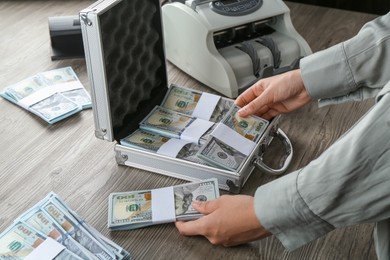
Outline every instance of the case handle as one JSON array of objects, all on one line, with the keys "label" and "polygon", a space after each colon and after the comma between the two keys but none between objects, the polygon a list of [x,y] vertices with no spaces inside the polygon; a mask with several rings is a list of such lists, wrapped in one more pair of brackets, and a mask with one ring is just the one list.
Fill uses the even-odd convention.
[{"label": "case handle", "polygon": [[293,154],[293,150],[292,145],[289,139],[285,133],[279,128],[273,134],[273,136],[281,140],[284,145],[286,149],[285,153],[282,157],[280,161],[280,168],[278,169],[274,169],[265,164],[262,159],[262,155],[264,154],[264,151],[255,159],[254,164],[257,168],[263,171],[268,174],[275,176],[280,175],[285,172],[286,168],[287,169],[291,162]]}]

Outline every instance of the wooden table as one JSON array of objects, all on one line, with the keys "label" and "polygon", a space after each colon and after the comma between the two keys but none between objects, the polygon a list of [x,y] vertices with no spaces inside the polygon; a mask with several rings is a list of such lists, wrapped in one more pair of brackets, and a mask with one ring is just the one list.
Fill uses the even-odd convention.
[{"label": "wooden table", "polygon": [[[87,110],[53,125],[48,125],[38,118],[4,99],[0,99],[0,232],[9,226],[14,219],[45,196],[50,191],[56,192],[66,203],[95,228],[130,252],[134,259],[306,259],[376,259],[372,237],[373,227],[369,224],[339,229],[293,252],[286,251],[278,240],[273,237],[232,248],[211,245],[204,237],[181,237],[173,224],[159,225],[132,231],[111,232],[107,227],[108,194],[115,192],[156,188],[180,184],[184,181],[128,167],[118,166],[114,158],[113,144],[95,138],[92,110]],[[53,16],[76,15],[82,9],[90,5],[92,1],[0,1],[0,89],[40,72],[71,65],[86,88],[90,90],[84,59],[51,61],[50,42],[47,17]],[[374,103],[371,101],[319,108],[314,103],[295,112],[282,116],[281,127],[291,139],[295,153],[288,172],[298,169],[317,157],[356,121]],[[293,3],[287,3],[291,10],[292,19],[296,28],[308,42],[314,52],[354,36],[363,24],[376,16],[372,15]],[[208,89],[168,63],[169,80],[180,85]],[[256,187],[274,179],[256,170],[252,175],[242,191],[243,194],[254,194]]]}]

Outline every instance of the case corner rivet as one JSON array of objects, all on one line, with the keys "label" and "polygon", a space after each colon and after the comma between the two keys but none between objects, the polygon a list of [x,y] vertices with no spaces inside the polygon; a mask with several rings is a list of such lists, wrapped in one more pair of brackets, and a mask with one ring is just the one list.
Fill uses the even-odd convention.
[{"label": "case corner rivet", "polygon": [[88,15],[87,13],[85,14],[81,14],[80,17],[82,21],[83,21],[85,25],[90,26],[92,26],[92,23],[90,19],[88,19]]}]

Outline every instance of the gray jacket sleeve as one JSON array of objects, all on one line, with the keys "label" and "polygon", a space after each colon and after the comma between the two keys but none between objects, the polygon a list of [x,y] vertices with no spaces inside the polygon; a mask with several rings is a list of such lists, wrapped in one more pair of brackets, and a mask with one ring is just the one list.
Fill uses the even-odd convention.
[{"label": "gray jacket sleeve", "polygon": [[338,227],[343,227],[360,223],[379,222],[390,218],[390,147],[390,93],[390,70],[390,13],[366,25],[357,36],[348,41],[303,59],[301,65],[302,73],[305,85],[312,97],[333,102],[355,99],[360,100],[377,94],[377,104],[357,123],[319,157],[303,168],[280,178],[258,188],[255,195],[255,210],[258,218],[265,228],[274,234],[288,250],[293,250],[321,236]]},{"label": "gray jacket sleeve", "polygon": [[[287,249],[293,250],[327,233],[335,228],[348,226],[353,224],[378,222],[390,218],[390,120],[390,94],[387,94],[353,127],[320,156],[302,169],[291,173],[258,188],[255,194],[255,210],[258,218],[265,228],[275,235]],[[390,89],[390,83],[386,86]]]},{"label": "gray jacket sleeve", "polygon": [[320,100],[319,104],[324,105],[354,100],[357,101],[376,96],[378,92],[390,79],[390,74],[386,72],[390,67],[390,12],[365,25],[356,36],[348,40],[323,51],[308,56],[302,59],[300,65],[305,86],[309,94],[312,98]]}]

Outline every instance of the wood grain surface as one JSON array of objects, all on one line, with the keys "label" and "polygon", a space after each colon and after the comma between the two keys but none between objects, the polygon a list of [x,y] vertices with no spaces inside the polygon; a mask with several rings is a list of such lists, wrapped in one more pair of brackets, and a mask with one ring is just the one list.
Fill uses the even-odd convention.
[{"label": "wood grain surface", "polygon": [[[130,252],[134,259],[294,259],[298,260],[327,259],[376,259],[372,235],[373,229],[371,223],[338,229],[292,252],[286,251],[278,240],[273,237],[232,248],[211,245],[204,237],[181,237],[173,224],[166,224],[130,231],[110,231],[107,226],[108,195],[113,192],[156,188],[184,183],[185,181],[129,167],[117,165],[114,156],[114,143],[99,140],[94,135],[93,110],[86,110],[54,125],[48,125],[38,118],[4,99],[0,100],[0,232],[9,226],[15,218],[39,201],[50,191],[54,191],[88,223]],[[40,72],[68,66],[73,68],[88,91],[90,90],[84,59],[51,61],[50,39],[47,18],[52,16],[77,15],[80,10],[90,5],[93,1],[0,1],[0,89]],[[294,157],[287,173],[304,166],[317,157],[360,118],[373,105],[372,101],[319,108],[313,103],[295,112],[281,116],[281,127],[289,136],[294,148]],[[319,51],[351,37],[359,30],[364,23],[374,18],[374,15],[286,2],[290,8],[294,26],[308,42],[313,51]],[[211,90],[168,63],[169,82],[213,92]],[[242,191],[243,194],[254,194],[256,187],[276,179],[255,170]],[[271,147],[266,155],[268,160],[276,162],[279,149]]]}]

